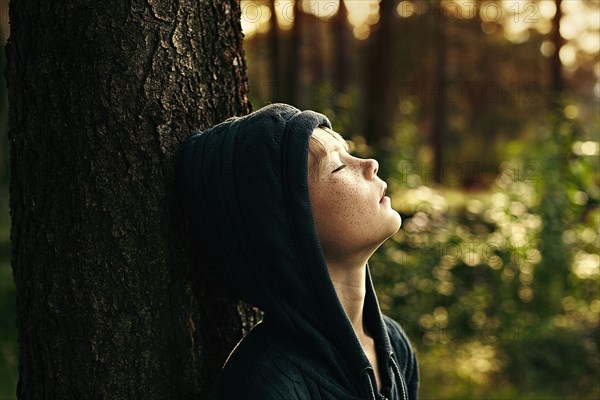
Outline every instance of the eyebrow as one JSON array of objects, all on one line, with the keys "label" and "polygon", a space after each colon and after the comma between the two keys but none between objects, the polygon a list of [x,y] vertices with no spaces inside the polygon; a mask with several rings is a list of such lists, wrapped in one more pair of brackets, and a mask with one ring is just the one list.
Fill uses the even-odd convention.
[{"label": "eyebrow", "polygon": [[340,151],[345,150],[344,147],[339,144],[338,145],[334,147],[334,148],[329,151],[330,154],[337,151],[338,152],[342,152]]}]

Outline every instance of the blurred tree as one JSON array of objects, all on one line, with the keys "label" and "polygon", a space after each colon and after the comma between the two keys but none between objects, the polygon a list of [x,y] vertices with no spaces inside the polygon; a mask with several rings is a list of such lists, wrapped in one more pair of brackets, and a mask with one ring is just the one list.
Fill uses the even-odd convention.
[{"label": "blurred tree", "polygon": [[270,58],[270,72],[272,83],[272,91],[273,89],[272,97],[273,101],[279,101],[281,88],[280,62],[279,47],[279,31],[278,20],[276,12],[276,0],[270,0],[269,7],[271,16],[269,21],[270,25],[269,32]]},{"label": "blurred tree", "polygon": [[246,67],[243,52],[238,1],[209,1],[207,6],[191,0],[119,3],[84,0],[75,4],[25,0],[10,2],[11,33],[7,49],[10,115],[12,262],[17,293],[17,321],[20,351],[18,399],[60,398],[163,399],[204,398],[230,349],[253,319],[250,310],[224,295],[208,271],[194,269],[191,233],[182,214],[176,179],[178,150],[192,129],[201,129],[230,116],[248,113]]},{"label": "blurred tree", "polygon": [[438,184],[442,182],[442,174],[444,158],[443,152],[446,127],[446,110],[445,97],[443,94],[447,87],[447,73],[446,69],[447,59],[447,49],[448,45],[447,40],[446,15],[445,17],[441,2],[436,5],[434,14],[437,18],[437,22],[434,47],[435,53],[434,57],[435,61],[434,75],[431,80],[434,86],[431,92],[436,93],[433,102],[432,122],[430,136],[430,145],[433,151],[434,182]]},{"label": "blurred tree", "polygon": [[549,113],[548,129],[542,145],[545,156],[540,166],[544,178],[541,184],[541,195],[540,214],[543,220],[543,228],[541,234],[541,248],[542,262],[535,275],[536,307],[540,315],[553,315],[562,311],[562,301],[565,295],[565,288],[568,283],[570,260],[570,251],[565,246],[562,235],[570,223],[567,212],[569,202],[565,193],[569,174],[568,159],[575,133],[575,128],[571,122],[566,119],[563,110],[564,105],[563,98],[564,84],[562,74],[562,64],[559,54],[564,41],[560,32],[560,27],[562,15],[561,0],[555,0],[556,10],[552,23],[551,39],[554,46],[554,53],[550,59],[551,69],[548,101]]},{"label": "blurred tree", "polygon": [[[7,94],[5,89],[4,75],[0,80],[0,132],[3,132],[0,135],[0,202],[3,202],[9,197],[4,195],[7,188],[8,176],[8,153],[7,138],[5,134],[4,135],[5,130],[7,106]],[[0,71],[5,71],[6,63],[4,51],[0,51]],[[0,28],[0,43],[5,43],[5,36]]]},{"label": "blurred tree", "polygon": [[306,21],[306,26],[304,29],[304,33],[307,45],[303,47],[303,54],[306,54],[307,62],[307,69],[308,83],[316,86],[325,81],[325,74],[326,64],[324,61],[324,44],[327,40],[327,34],[331,32],[323,28],[325,28],[317,16],[311,14],[307,14],[305,19]]},{"label": "blurred tree", "polygon": [[303,62],[302,55],[302,37],[304,14],[302,7],[302,0],[296,0],[294,4],[294,10],[293,25],[291,29],[291,44],[289,47],[289,51],[288,60],[289,64],[287,67],[288,74],[287,79],[287,102],[301,108],[299,91],[301,87],[302,69]]},{"label": "blurred tree", "polygon": [[561,35],[560,30],[560,22],[562,18],[562,0],[555,0],[556,11],[552,21],[551,39],[554,46],[554,52],[551,58],[551,89],[555,98],[559,96],[563,89],[562,64],[560,57],[560,51],[564,43],[564,40]]},{"label": "blurred tree", "polygon": [[379,21],[373,28],[372,34],[368,41],[364,72],[364,134],[369,144],[378,147],[384,146],[383,139],[393,137],[393,125],[395,112],[399,97],[399,91],[396,89],[397,85],[396,72],[399,57],[394,54],[393,47],[396,27],[398,20],[396,11],[397,1],[391,0],[381,0],[380,4]]},{"label": "blurred tree", "polygon": [[348,71],[347,65],[348,59],[347,55],[348,39],[349,29],[348,31],[347,20],[348,12],[344,0],[339,0],[339,7],[333,22],[331,25],[334,32],[335,70],[334,75],[336,79],[337,87],[338,92],[342,93],[346,91],[347,87],[348,79],[347,75]]}]

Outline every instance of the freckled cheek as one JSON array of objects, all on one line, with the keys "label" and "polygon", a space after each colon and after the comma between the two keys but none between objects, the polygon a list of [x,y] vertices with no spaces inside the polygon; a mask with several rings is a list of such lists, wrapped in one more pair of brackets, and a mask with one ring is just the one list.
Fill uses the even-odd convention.
[{"label": "freckled cheek", "polygon": [[367,203],[363,197],[359,196],[359,190],[353,190],[347,187],[333,189],[327,192],[327,213],[330,215],[336,215],[337,217],[349,219],[353,221],[358,221],[365,210]]}]

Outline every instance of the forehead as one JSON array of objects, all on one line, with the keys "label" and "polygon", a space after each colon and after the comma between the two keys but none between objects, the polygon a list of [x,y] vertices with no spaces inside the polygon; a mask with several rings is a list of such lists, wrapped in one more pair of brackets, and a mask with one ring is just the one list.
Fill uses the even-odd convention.
[{"label": "forehead", "polygon": [[347,150],[348,146],[345,140],[338,134],[333,131],[326,128],[317,127],[313,132],[313,136],[326,148],[328,152],[335,151]]}]

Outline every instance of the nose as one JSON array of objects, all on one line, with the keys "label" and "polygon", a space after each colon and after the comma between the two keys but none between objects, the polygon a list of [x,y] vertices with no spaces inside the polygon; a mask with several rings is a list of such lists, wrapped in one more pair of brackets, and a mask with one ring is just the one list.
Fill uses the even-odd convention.
[{"label": "nose", "polygon": [[368,179],[372,179],[377,174],[379,167],[379,163],[374,159],[366,159],[365,162],[365,174]]}]

